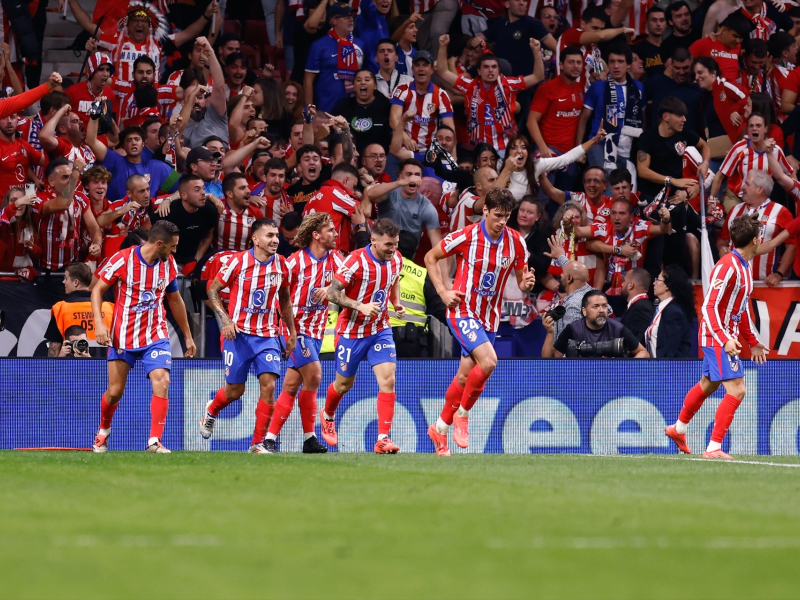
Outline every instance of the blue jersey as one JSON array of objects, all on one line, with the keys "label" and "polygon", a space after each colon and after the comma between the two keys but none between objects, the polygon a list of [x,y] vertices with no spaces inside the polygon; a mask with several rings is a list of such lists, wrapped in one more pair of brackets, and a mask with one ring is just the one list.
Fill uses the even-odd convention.
[{"label": "blue jersey", "polygon": [[[151,198],[157,198],[160,189],[173,171],[172,167],[162,161],[153,159],[149,160],[142,159],[141,163],[132,163],[110,149],[103,160],[97,163],[107,169],[112,175],[112,179],[108,185],[107,198],[112,201],[124,198],[127,192],[126,187],[127,179],[133,174],[149,175]],[[164,192],[173,192],[177,186],[177,178],[174,185]]]},{"label": "blue jersey", "polygon": [[[325,35],[312,44],[306,64],[306,72],[317,74],[315,86],[319,91],[316,96],[316,105],[318,109],[327,112],[331,112],[339,101],[348,96],[346,92],[344,82],[339,80],[338,71],[338,43],[329,35]],[[357,58],[358,68],[362,66],[364,58],[363,48],[365,47],[362,41],[354,37],[353,42]]]},{"label": "blue jersey", "polygon": [[[621,126],[624,119],[626,106],[626,83],[616,83],[617,95],[618,101],[616,107],[605,107],[605,99],[606,81],[601,80],[593,82],[587,91],[583,106],[593,110],[591,130],[589,134],[590,138],[594,136],[597,132],[601,123],[604,119],[609,121],[616,116]],[[644,112],[646,103],[644,86],[640,81],[633,81],[639,90],[641,99],[640,108],[640,117]]]}]

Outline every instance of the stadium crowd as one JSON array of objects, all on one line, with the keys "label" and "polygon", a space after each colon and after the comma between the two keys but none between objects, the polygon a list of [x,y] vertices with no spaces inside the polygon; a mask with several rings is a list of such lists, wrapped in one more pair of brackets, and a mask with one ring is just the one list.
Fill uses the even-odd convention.
[{"label": "stadium crowd", "polygon": [[[507,187],[517,203],[509,222],[524,238],[537,279],[533,292],[523,293],[512,279],[505,292],[506,304],[525,307],[509,317],[516,328],[527,325],[541,313],[546,332],[542,356],[562,356],[580,331],[594,341],[612,314],[622,319],[611,337],[625,339],[626,354],[638,357],[689,357],[695,312],[691,279],[701,278],[701,227],[708,226],[714,259],[730,251],[729,225],[737,215],[759,214],[765,243],[787,229],[785,244],[753,260],[754,279],[774,287],[800,275],[797,251],[800,151],[797,60],[800,6],[790,0],[695,1],[611,0],[595,4],[548,0],[305,0],[262,0],[265,31],[243,39],[241,24],[214,1],[99,0],[89,15],[78,0],[68,0],[68,9],[87,34],[85,67],[78,77],[54,73],[41,85],[28,39],[2,48],[5,98],[0,101],[0,269],[5,279],[30,280],[66,271],[65,286],[75,302],[87,301],[87,272],[97,272],[118,250],[145,242],[150,226],[165,219],[181,230],[175,260],[200,302],[208,301],[207,288],[232,255],[248,248],[250,225],[263,216],[279,223],[279,254],[288,257],[303,217],[316,212],[330,213],[338,235],[336,248],[345,254],[368,245],[373,221],[387,216],[399,227],[406,315],[391,317],[400,357],[425,354],[431,317],[444,321],[444,307],[426,273],[424,255],[449,233],[481,220],[487,193]],[[67,356],[86,335],[67,320],[48,330],[52,356]],[[438,264],[447,279],[453,266],[445,259]],[[657,335],[664,325],[673,335]]]}]

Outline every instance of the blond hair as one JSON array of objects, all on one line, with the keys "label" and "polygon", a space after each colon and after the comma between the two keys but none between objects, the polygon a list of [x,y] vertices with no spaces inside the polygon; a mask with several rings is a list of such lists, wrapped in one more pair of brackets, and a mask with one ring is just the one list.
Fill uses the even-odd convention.
[{"label": "blond hair", "polygon": [[315,212],[304,217],[298,229],[294,239],[294,244],[296,247],[303,248],[307,247],[312,241],[314,232],[318,232],[332,221],[331,217],[328,213],[322,212]]}]

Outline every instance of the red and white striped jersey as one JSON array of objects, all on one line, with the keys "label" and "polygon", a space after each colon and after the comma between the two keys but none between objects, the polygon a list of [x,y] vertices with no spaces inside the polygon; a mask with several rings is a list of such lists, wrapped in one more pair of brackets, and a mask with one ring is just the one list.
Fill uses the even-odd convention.
[{"label": "red and white striped jersey", "polygon": [[[344,258],[341,253],[335,250],[327,252],[323,258],[319,259],[314,256],[308,248],[303,248],[290,256],[286,262],[290,280],[290,293],[295,321],[295,329],[297,334],[320,340],[324,337],[325,328],[327,320],[328,300],[325,298],[317,303],[312,296],[320,288],[330,285],[333,275],[344,263]],[[283,333],[288,333],[283,325]]]},{"label": "red and white striped jersey", "polygon": [[[598,265],[598,255],[588,250],[584,239],[578,238],[573,244],[571,238],[564,233],[563,226],[557,230],[555,234],[560,241],[565,254],[570,261],[578,261],[585,265],[589,272],[588,284],[593,285],[595,275]],[[559,276],[564,272],[562,268],[558,266],[556,260],[553,258],[547,272],[555,276]]]},{"label": "red and white striped jersey", "polygon": [[[744,215],[758,214],[762,225],[761,230],[762,241],[767,242],[771,240],[787,227],[793,218],[791,212],[780,204],[768,200],[755,209],[744,203],[738,205],[731,209],[727,218],[724,223],[720,237],[725,240],[730,240],[730,228],[735,218]],[[778,252],[776,248],[768,254],[756,256],[752,259],[752,276],[757,280],[763,280],[777,268],[778,262]]]},{"label": "red and white striped jersey", "polygon": [[[93,166],[96,161],[96,155],[86,143],[76,146],[66,138],[62,137],[56,137],[57,147],[51,154],[52,158],[64,157],[73,162],[77,158],[81,158],[86,164],[87,168]],[[80,185],[78,189],[83,189]]]},{"label": "red and white striped jersey", "polygon": [[346,253],[350,251],[351,232],[352,226],[350,216],[354,213],[359,201],[354,198],[349,190],[336,180],[327,180],[320,189],[306,204],[303,211],[303,217],[316,212],[324,212],[330,214],[338,234],[337,249]]},{"label": "red and white striped jersey", "polygon": [[591,224],[592,238],[600,240],[604,243],[614,247],[630,244],[638,247],[641,257],[635,260],[631,257],[619,256],[611,254],[606,254],[607,264],[607,280],[611,280],[615,273],[625,273],[631,269],[643,266],[646,252],[646,241],[653,236],[652,229],[654,224],[634,216],[628,230],[623,236],[617,233],[610,222],[598,221]]},{"label": "red and white striped jersey", "polygon": [[58,195],[52,188],[48,188],[45,192],[40,192],[37,199],[31,206],[38,229],[39,236],[43,251],[41,262],[41,268],[56,270],[78,260],[81,243],[81,231],[82,215],[90,210],[90,200],[80,192],[75,192],[73,200],[67,209],[53,213],[47,216],[42,216],[42,207],[49,201],[54,199]]},{"label": "red and white striped jersey", "polygon": [[239,252],[247,250],[250,239],[250,230],[253,223],[264,216],[261,209],[251,204],[240,213],[236,212],[226,204],[225,209],[220,215],[213,246],[216,251],[231,250]]},{"label": "red and white striped jersey", "polygon": [[418,144],[417,152],[422,153],[426,151],[437,131],[440,119],[453,116],[453,110],[451,101],[446,91],[430,82],[427,92],[423,95],[418,94],[414,82],[398,85],[391,100],[391,104],[401,106],[403,112],[413,110],[415,116],[413,122],[405,124],[405,130],[408,136]]},{"label": "red and white striped jersey", "polygon": [[464,94],[470,142],[477,143],[484,142],[489,144],[499,151],[504,150],[509,138],[517,134],[517,129],[514,114],[516,94],[527,89],[523,77],[507,77],[501,74],[496,83],[488,88],[484,86],[480,78],[472,79],[463,74],[457,78],[454,88]]},{"label": "red and white striped jersey", "polygon": [[727,341],[739,339],[740,327],[745,341],[752,349],[759,342],[752,327],[752,316],[750,312],[749,298],[753,290],[753,278],[750,265],[735,249],[718,260],[712,272],[710,284],[701,309],[699,335],[699,346],[704,347],[723,347]]},{"label": "red and white striped jersey", "polygon": [[629,14],[623,26],[633,28],[636,36],[642,35],[647,33],[646,22],[647,24],[647,17],[646,12],[655,4],[655,0],[633,0],[633,3],[629,11]]},{"label": "red and white striped jersey", "polygon": [[[208,291],[212,282],[217,278],[217,274],[229,263],[232,257],[238,255],[239,251],[228,250],[215,253],[203,266],[200,277],[201,281],[206,281],[206,290]],[[226,287],[219,291],[219,296],[226,307],[230,298],[230,289]]]},{"label": "red and white striped jersey", "polygon": [[[128,231],[142,227],[149,230],[151,225],[148,207],[142,207],[137,209],[132,209],[118,218],[116,222],[120,225],[124,225]],[[131,202],[130,196],[126,195],[120,200],[110,202],[108,206],[110,210],[115,211],[121,208]]]},{"label": "red and white striped jersey", "polygon": [[395,284],[402,270],[403,258],[398,252],[394,252],[391,259],[386,261],[379,261],[372,252],[371,245],[352,252],[336,272],[335,278],[344,285],[344,292],[347,297],[360,303],[374,302],[381,307],[378,316],[368,317],[354,309],[342,307],[336,326],[336,334],[347,338],[365,338],[376,334],[385,329],[389,328],[388,307],[392,288]]},{"label": "red and white striped jersey", "polygon": [[98,42],[98,48],[106,51],[110,55],[112,63],[116,66],[115,77],[123,81],[133,81],[133,65],[136,59],[145,55],[152,59],[156,66],[155,79],[159,81],[159,69],[162,51],[161,45],[152,34],[143,44],[136,44],[128,37],[126,29],[111,31],[103,34]]},{"label": "red and white striped jersey", "polygon": [[[115,108],[117,112],[117,117],[123,122],[135,120],[143,115],[137,106],[134,95],[135,85],[130,82],[119,80],[114,80],[112,84],[112,88],[115,94]],[[174,84],[156,85],[159,116],[165,120],[178,101],[176,93],[177,86]]]},{"label": "red and white striped jersey", "polygon": [[119,251],[110,258],[98,275],[101,280],[111,286],[116,285],[116,298],[111,333],[111,345],[117,349],[131,350],[144,348],[159,340],[169,339],[166,315],[163,304],[163,299],[167,293],[178,291],[176,278],[178,272],[174,257],[170,255],[166,261],[158,260],[150,265],[142,258],[140,245]]},{"label": "red and white striped jersey", "polygon": [[500,322],[499,304],[507,280],[512,271],[521,270],[527,266],[529,256],[526,245],[517,231],[505,226],[498,241],[494,243],[489,236],[483,221],[447,235],[440,243],[440,247],[446,256],[456,256],[456,272],[452,290],[464,292],[464,297],[459,305],[447,309],[447,319],[471,318],[478,321],[488,333],[496,331]]},{"label": "red and white striped jersey", "polygon": [[[454,232],[460,230],[483,219],[483,214],[475,214],[473,207],[475,202],[481,198],[474,193],[476,189],[471,187],[465,189],[459,197],[458,202],[452,210],[450,214],[450,222],[449,231]],[[449,194],[455,194],[458,190],[454,190]]]},{"label": "red and white striped jersey", "polygon": [[281,220],[281,215],[280,208],[282,205],[287,212],[293,210],[293,204],[284,188],[277,197],[270,196],[266,189],[266,184],[262,182],[255,186],[251,191],[251,196],[255,196],[263,199],[267,203],[264,207],[260,209],[266,218],[273,219],[280,225]]},{"label": "red and white striped jersey", "polygon": [[[744,139],[733,145],[726,156],[720,168],[720,172],[728,178],[728,188],[739,196],[742,197],[742,185],[751,170],[763,171],[771,175],[766,152],[759,152],[752,147],[749,139]],[[775,144],[774,155],[787,175],[792,175],[792,168],[781,149]]]},{"label": "red and white striped jersey", "polygon": [[745,89],[750,93],[757,92],[770,94],[770,89],[767,77],[763,71],[755,75],[747,73],[744,69],[740,69],[738,77],[733,81],[738,85]]},{"label": "red and white striped jersey", "polygon": [[587,217],[590,222],[599,221],[608,221],[610,217],[611,207],[615,199],[611,197],[601,196],[601,205],[596,205],[591,202],[583,192],[565,192],[566,197],[566,201],[570,201],[577,202],[583,209],[586,213]]},{"label": "red and white striped jersey", "polygon": [[217,274],[217,279],[230,289],[230,298],[228,306],[228,314],[239,330],[246,334],[264,337],[275,337],[279,335],[280,323],[279,289],[289,286],[288,273],[285,260],[282,256],[275,254],[266,262],[262,262],[255,258],[253,249],[241,253],[229,259],[228,264]]}]

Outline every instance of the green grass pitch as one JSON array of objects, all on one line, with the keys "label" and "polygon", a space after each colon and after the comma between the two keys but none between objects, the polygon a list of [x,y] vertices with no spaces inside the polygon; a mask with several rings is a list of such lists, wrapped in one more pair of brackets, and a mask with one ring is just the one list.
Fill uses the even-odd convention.
[{"label": "green grass pitch", "polygon": [[628,457],[463,455],[445,459],[430,455],[252,455],[232,453],[175,453],[171,455],[0,452],[0,598],[109,598],[323,598],[460,598],[797,598],[800,593],[800,467],[798,458],[746,458],[780,465],[713,462],[656,456]]}]

